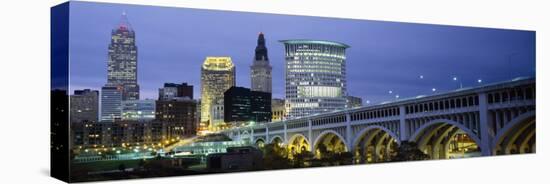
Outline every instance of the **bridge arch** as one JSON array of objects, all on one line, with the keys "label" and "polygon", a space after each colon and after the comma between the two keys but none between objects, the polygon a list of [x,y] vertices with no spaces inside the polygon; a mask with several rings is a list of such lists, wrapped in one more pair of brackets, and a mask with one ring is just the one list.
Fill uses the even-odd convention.
[{"label": "bridge arch", "polygon": [[400,140],[396,133],[382,126],[375,125],[373,126],[369,126],[363,129],[358,133],[356,135],[352,143],[352,154],[354,155],[354,159],[356,163],[369,163],[378,162],[382,161],[387,160],[394,154],[397,149],[397,147],[400,143]]},{"label": "bridge arch", "polygon": [[513,119],[498,131],[492,143],[493,149],[493,154],[498,155],[507,154],[528,153],[532,153],[536,152],[535,147],[536,136],[535,134],[536,122],[536,118],[535,111],[529,111],[522,114]]},{"label": "bridge arch", "polygon": [[409,141],[417,143],[420,150],[429,155],[431,159],[445,159],[457,157],[474,156],[480,156],[481,152],[481,149],[490,149],[488,148],[482,148],[480,138],[470,129],[458,122],[447,119],[434,119],[422,125],[409,137]]},{"label": "bridge arch", "polygon": [[254,142],[254,146],[255,145],[259,148],[263,148],[266,143],[265,139],[261,137],[257,138],[256,138]]},{"label": "bridge arch", "polygon": [[315,140],[313,145],[314,145],[313,149],[315,157],[320,158],[325,154],[332,153],[337,153],[348,152],[350,147],[349,146],[345,138],[337,132],[333,130],[326,130],[320,133]]},{"label": "bridge arch", "polygon": [[288,139],[287,146],[288,153],[290,158],[292,158],[293,155],[303,153],[301,152],[307,151],[311,151],[311,146],[310,142],[305,135],[304,135],[300,133],[297,133],[293,135]]},{"label": "bridge arch", "polygon": [[239,133],[241,134],[239,136],[241,137],[239,137],[241,141],[244,141],[249,143],[253,143],[254,140],[251,140],[252,138],[251,134],[247,131],[245,130]]},{"label": "bridge arch", "polygon": [[274,143],[282,145],[283,143],[284,145],[284,140],[281,136],[277,135],[272,137],[271,138],[269,142],[270,144]]}]

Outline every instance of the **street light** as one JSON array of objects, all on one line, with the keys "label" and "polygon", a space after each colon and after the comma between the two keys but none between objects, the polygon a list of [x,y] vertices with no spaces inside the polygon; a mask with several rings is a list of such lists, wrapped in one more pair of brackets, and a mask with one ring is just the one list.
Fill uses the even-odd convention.
[{"label": "street light", "polygon": [[436,92],[436,88],[432,88],[432,90],[431,88],[432,92]]},{"label": "street light", "polygon": [[478,79],[477,81],[478,83],[482,83],[482,79]]},{"label": "street light", "polygon": [[459,78],[455,76],[451,79],[454,81],[459,83],[459,87],[462,88],[463,86],[462,87],[462,82],[463,81],[459,80]]}]

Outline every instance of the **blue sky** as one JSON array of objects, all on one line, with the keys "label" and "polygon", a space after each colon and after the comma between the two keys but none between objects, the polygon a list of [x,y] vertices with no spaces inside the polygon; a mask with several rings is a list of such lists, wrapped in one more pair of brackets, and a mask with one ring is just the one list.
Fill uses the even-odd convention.
[{"label": "blue sky", "polygon": [[452,82],[455,75],[464,86],[476,86],[478,79],[482,79],[483,83],[497,82],[521,76],[535,76],[535,31],[528,31],[463,27],[329,18],[192,9],[81,2],[71,2],[70,35],[70,82],[71,90],[86,88],[98,89],[107,82],[107,52],[111,30],[115,28],[120,20],[122,12],[126,12],[130,23],[135,31],[138,49],[138,82],[141,87],[141,98],[157,98],[159,88],[166,82],[186,82],[194,85],[195,97],[200,97],[200,67],[206,56],[230,56],[236,66],[238,86],[250,87],[249,67],[253,59],[257,36],[260,31],[265,34],[271,64],[273,68],[273,96],[280,98],[284,98],[284,47],[278,40],[293,39],[317,39],[341,42],[352,46],[347,51],[347,69],[348,93],[375,103],[394,99],[397,93],[401,98],[426,94],[432,94],[432,88],[437,88],[436,93],[452,90],[459,86],[458,82]]}]

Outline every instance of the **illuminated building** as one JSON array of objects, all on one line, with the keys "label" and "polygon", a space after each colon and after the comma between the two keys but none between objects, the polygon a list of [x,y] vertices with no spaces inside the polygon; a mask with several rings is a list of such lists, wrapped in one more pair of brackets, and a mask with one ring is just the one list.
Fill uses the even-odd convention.
[{"label": "illuminated building", "polygon": [[218,101],[223,99],[223,94],[226,90],[235,85],[235,67],[232,62],[230,57],[207,57],[202,66],[201,71],[201,115],[200,128],[203,130],[208,128],[212,128],[211,119],[211,114],[210,114],[212,105]]},{"label": "illuminated building", "polygon": [[271,93],[262,92],[258,91],[251,91],[250,89],[242,87],[232,87],[224,93],[224,122],[233,125],[239,125],[243,123],[256,122],[271,122]]},{"label": "illuminated building", "polygon": [[272,121],[281,121],[285,119],[286,113],[285,104],[285,100],[281,99],[272,99],[271,103],[272,117]]},{"label": "illuminated building", "polygon": [[70,95],[70,122],[72,123],[76,122],[89,121],[93,121],[98,122],[99,96],[99,92],[96,90],[85,89],[83,90],[75,90],[73,95]]},{"label": "illuminated building", "polygon": [[328,112],[346,108],[346,60],[345,51],[349,46],[344,44],[330,41],[310,40],[281,40],[285,47],[285,58],[286,62],[285,69],[285,80],[286,106],[289,118],[301,117],[313,114]]},{"label": "illuminated building", "polygon": [[107,121],[112,122],[116,119],[120,119],[121,118],[122,108],[121,110],[122,102],[122,98],[123,88],[122,86],[112,85],[107,85],[101,88],[101,121]]},{"label": "illuminated building", "polygon": [[122,101],[122,120],[147,121],[150,121],[155,119],[155,101],[153,100],[148,99],[146,100],[130,100]]},{"label": "illuminated building", "polygon": [[137,47],[135,43],[135,33],[128,21],[125,13],[123,13],[119,24],[111,33],[111,41],[108,47],[108,72],[107,83],[111,85],[118,85],[123,87],[122,100],[139,100],[139,86],[137,83]]},{"label": "illuminated building", "polygon": [[253,63],[250,68],[251,68],[251,91],[258,91],[270,93],[272,92],[272,78],[271,74],[272,68],[269,63],[268,54],[267,49],[265,45],[264,33],[260,33],[258,37],[257,44],[255,51],[255,55]]},{"label": "illuminated building", "polygon": [[363,106],[362,102],[362,98],[353,96],[346,96],[347,100],[347,107],[350,108],[354,108]]}]

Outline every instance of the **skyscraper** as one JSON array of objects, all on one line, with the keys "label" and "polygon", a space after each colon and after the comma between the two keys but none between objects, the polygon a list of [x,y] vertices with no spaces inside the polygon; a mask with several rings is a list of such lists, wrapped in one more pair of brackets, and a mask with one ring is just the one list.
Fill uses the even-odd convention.
[{"label": "skyscraper", "polygon": [[266,48],[264,35],[263,33],[259,33],[257,44],[255,51],[255,55],[253,63],[250,68],[251,68],[251,90],[256,91],[260,91],[270,93],[272,93],[272,76],[271,74],[272,68],[269,62],[267,48]]},{"label": "skyscraper", "polygon": [[126,13],[123,13],[120,22],[116,28],[111,31],[111,41],[108,48],[108,84],[122,86],[123,91],[122,96],[123,100],[139,100],[139,86],[137,83],[137,47],[135,43],[135,33],[127,19]]},{"label": "skyscraper", "polygon": [[223,93],[228,89],[236,84],[235,75],[235,67],[232,62],[230,57],[207,57],[202,66],[201,71],[201,114],[200,127],[201,129],[212,128],[210,123],[211,117],[211,108],[213,104],[223,100]]},{"label": "skyscraper", "polygon": [[285,47],[285,58],[286,62],[285,71],[285,86],[287,113],[290,118],[306,116],[312,114],[327,112],[346,108],[346,62],[345,49],[350,47],[341,43],[317,40],[281,40]]},{"label": "skyscraper", "polygon": [[121,119],[122,109],[122,103],[123,87],[118,85],[112,85],[108,84],[101,88],[101,121],[115,122],[115,119]]},{"label": "skyscraper", "polygon": [[99,100],[99,92],[96,90],[85,89],[83,90],[75,90],[73,95],[70,95],[70,123],[80,123],[84,121],[90,121],[97,122],[98,118]]}]

